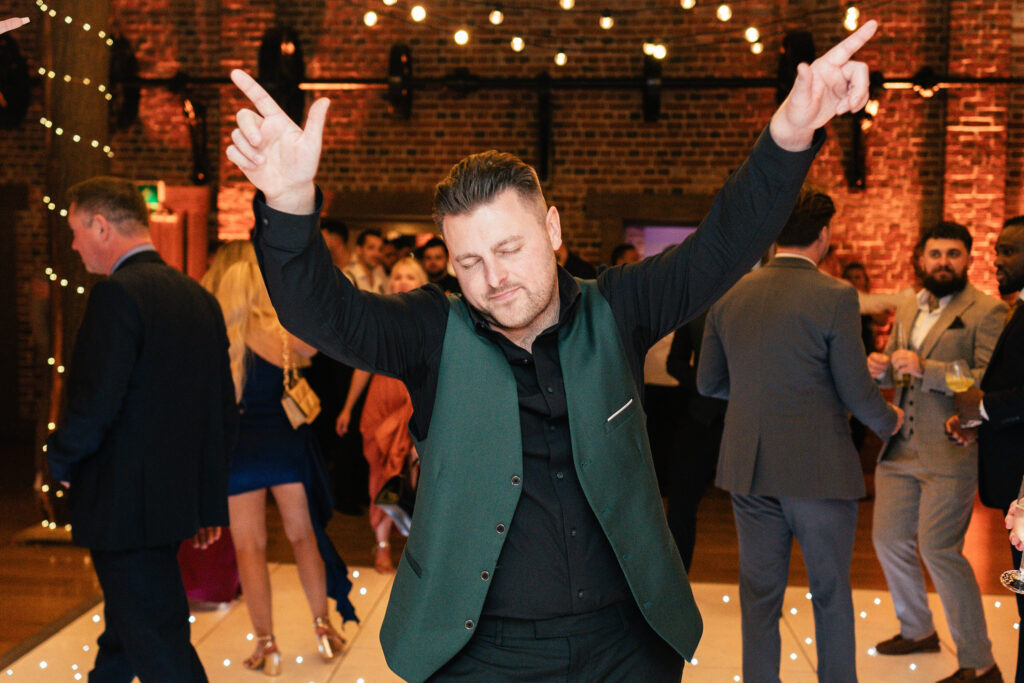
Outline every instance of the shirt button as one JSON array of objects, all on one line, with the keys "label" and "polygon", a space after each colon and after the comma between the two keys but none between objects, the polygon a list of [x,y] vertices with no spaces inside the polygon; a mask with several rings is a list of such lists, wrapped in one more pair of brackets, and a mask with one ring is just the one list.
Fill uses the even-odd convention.
[{"label": "shirt button", "polygon": [[517,475],[513,475],[511,478],[511,482],[513,486],[519,486],[521,483],[521,477]]},{"label": "shirt button", "polygon": [[557,472],[556,474],[556,478],[560,480],[564,479],[564,473],[562,472]]},{"label": "shirt button", "polygon": [[581,599],[584,597],[584,592],[583,590],[579,590],[577,593],[577,597]]},{"label": "shirt button", "polygon": [[473,620],[466,620],[465,623],[465,627],[468,631],[473,629],[475,625]]},{"label": "shirt button", "polygon": [[570,531],[570,536],[574,537],[577,535],[577,531],[576,528],[572,528]]},{"label": "shirt button", "polygon": [[496,530],[498,534],[503,534],[505,531],[506,527],[504,524],[500,523],[496,526]]},{"label": "shirt button", "polygon": [[490,575],[488,571],[487,572],[486,570],[481,572],[480,576],[483,581],[487,581],[488,580]]},{"label": "shirt button", "polygon": [[554,393],[554,391],[553,387],[549,386],[546,389],[546,390],[550,395],[550,393]]}]

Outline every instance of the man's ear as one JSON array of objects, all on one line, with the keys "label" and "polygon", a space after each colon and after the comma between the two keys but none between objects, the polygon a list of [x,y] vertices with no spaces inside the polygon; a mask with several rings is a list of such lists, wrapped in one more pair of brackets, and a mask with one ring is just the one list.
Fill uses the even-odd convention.
[{"label": "man's ear", "polygon": [[551,206],[546,213],[545,224],[553,250],[557,250],[562,245],[562,238],[559,214],[555,206]]},{"label": "man's ear", "polygon": [[110,240],[113,235],[113,227],[107,219],[101,214],[94,214],[92,218],[92,227],[101,241],[106,242]]}]

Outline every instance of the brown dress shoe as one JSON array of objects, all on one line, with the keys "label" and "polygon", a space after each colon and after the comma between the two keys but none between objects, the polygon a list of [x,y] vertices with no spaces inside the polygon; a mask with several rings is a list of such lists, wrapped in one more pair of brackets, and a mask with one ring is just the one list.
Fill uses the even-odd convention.
[{"label": "brown dress shoe", "polygon": [[937,633],[933,633],[925,638],[920,640],[905,639],[899,634],[888,640],[879,643],[874,647],[879,654],[888,655],[902,655],[920,652],[938,652],[940,649]]},{"label": "brown dress shoe", "polygon": [[957,670],[952,676],[942,679],[936,683],[958,683],[970,681],[977,683],[1003,683],[1003,678],[997,666],[993,665],[992,668],[980,676],[976,674],[974,668],[968,669],[962,668]]}]

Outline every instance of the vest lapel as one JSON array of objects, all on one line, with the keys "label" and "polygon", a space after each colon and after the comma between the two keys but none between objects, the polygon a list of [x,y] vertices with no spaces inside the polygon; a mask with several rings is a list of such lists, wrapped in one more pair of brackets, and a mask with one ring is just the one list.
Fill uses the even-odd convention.
[{"label": "vest lapel", "polygon": [[928,358],[941,336],[958,317],[974,303],[974,297],[970,291],[972,285],[967,285],[964,290],[956,294],[942,312],[924,339],[919,354],[923,358]]}]

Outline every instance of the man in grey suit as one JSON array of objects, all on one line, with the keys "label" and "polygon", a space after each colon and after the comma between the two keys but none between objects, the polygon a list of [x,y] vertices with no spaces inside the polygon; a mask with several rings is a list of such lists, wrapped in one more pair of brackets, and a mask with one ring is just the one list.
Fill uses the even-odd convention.
[{"label": "man in grey suit", "polygon": [[779,683],[780,644],[778,624],[787,581],[792,538],[799,540],[807,567],[815,619],[819,680],[837,683],[856,681],[853,610],[849,574],[858,509],[857,501],[865,492],[859,457],[852,444],[847,410],[884,439],[899,427],[903,412],[886,402],[866,370],[856,290],[850,284],[821,273],[816,267],[828,250],[834,205],[827,195],[805,189],[778,239],[776,256],[768,265],[745,276],[709,311],[698,373],[700,393],[728,400],[716,485],[731,492],[739,542],[743,661],[743,679],[751,683]]},{"label": "man in grey suit", "polygon": [[876,495],[873,524],[873,541],[889,587],[900,624],[900,634],[875,646],[880,655],[897,655],[939,650],[918,553],[922,556],[941,599],[957,651],[959,670],[941,682],[972,681],[1003,681],[990,649],[978,583],[962,551],[978,485],[977,445],[962,448],[946,436],[944,422],[954,411],[954,393],[945,382],[947,362],[966,360],[976,381],[981,381],[1006,318],[1007,307],[1002,302],[977,290],[966,281],[972,238],[965,226],[945,221],[926,231],[919,241],[924,289],[915,297],[907,297],[896,309],[894,324],[906,331],[908,349],[898,349],[896,335],[892,335],[884,353],[873,353],[867,358],[870,373],[882,381],[890,384],[894,373],[910,382],[897,387],[895,401],[908,415],[900,432],[883,449],[875,474]]}]

